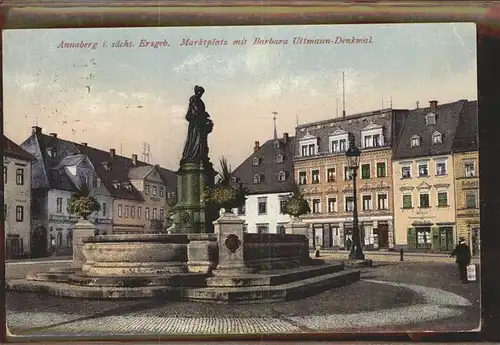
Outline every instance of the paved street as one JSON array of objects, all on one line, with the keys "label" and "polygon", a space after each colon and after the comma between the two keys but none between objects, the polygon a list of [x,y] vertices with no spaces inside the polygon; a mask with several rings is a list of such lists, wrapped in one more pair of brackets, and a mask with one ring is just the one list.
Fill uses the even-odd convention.
[{"label": "paved street", "polygon": [[[203,304],[183,301],[94,301],[9,292],[7,296],[8,324],[11,332],[15,334],[76,334],[185,333],[287,333],[294,332],[364,330],[384,331],[397,330],[470,330],[479,326],[479,283],[460,284],[455,265],[431,263],[382,263],[374,268],[363,269],[362,280],[352,285],[328,291],[321,294],[300,300],[274,304],[226,305]],[[19,277],[21,268],[16,265],[7,265],[7,278]],[[23,265],[25,270],[34,269],[29,265]],[[58,262],[59,267],[65,264]]]}]

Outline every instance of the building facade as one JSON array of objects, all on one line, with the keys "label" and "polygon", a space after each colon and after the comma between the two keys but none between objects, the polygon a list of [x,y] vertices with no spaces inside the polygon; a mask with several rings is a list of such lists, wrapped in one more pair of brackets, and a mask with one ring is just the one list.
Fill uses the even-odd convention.
[{"label": "building facade", "polygon": [[12,258],[30,255],[31,249],[31,163],[34,157],[9,139],[3,135],[2,140],[2,144],[4,156],[3,158],[4,200],[4,217],[6,258]]},{"label": "building facade", "polygon": [[[384,109],[329,120],[301,125],[296,128],[296,146],[294,162],[294,175],[305,197],[309,200],[311,213],[302,217],[304,221],[311,224],[310,242],[312,246],[320,245],[324,248],[347,249],[349,243],[348,239],[352,239],[353,202],[357,202],[362,243],[366,249],[388,249],[394,246],[392,203],[392,174],[391,167],[392,143],[401,126],[405,114],[403,110]],[[357,183],[357,201],[353,200],[352,174],[345,155],[352,137],[361,152]]]},{"label": "building facade", "polygon": [[290,216],[284,213],[283,207],[284,203],[293,192],[293,164],[294,138],[285,133],[281,139],[275,135],[274,139],[266,141],[262,146],[256,141],[251,155],[233,171],[233,183],[241,183],[249,191],[245,205],[233,211],[241,218],[245,220],[245,231],[252,233],[285,233],[285,224],[290,221]]},{"label": "building facade", "polygon": [[396,245],[411,250],[451,251],[457,242],[457,237],[455,183],[455,172],[453,151],[459,125],[467,109],[468,102],[464,99],[456,102],[439,105],[437,101],[430,101],[429,107],[411,110],[405,120],[398,143],[393,156],[393,190]]},{"label": "building facade", "polygon": [[456,224],[458,237],[464,237],[471,247],[473,255],[479,255],[480,231],[480,199],[479,188],[480,184],[479,177],[479,151],[478,128],[478,116],[477,101],[473,102],[468,102],[468,109],[459,125],[454,143],[453,154],[455,183],[456,211]]}]

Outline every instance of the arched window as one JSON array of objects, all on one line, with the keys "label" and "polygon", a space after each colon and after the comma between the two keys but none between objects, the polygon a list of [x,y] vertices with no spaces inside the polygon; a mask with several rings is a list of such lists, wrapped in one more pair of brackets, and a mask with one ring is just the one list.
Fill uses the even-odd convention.
[{"label": "arched window", "polygon": [[437,132],[434,132],[432,136],[432,140],[433,144],[441,144],[442,142],[442,135],[441,133],[436,131]]},{"label": "arched window", "polygon": [[278,154],[276,157],[276,163],[283,163],[283,156],[282,154]]},{"label": "arched window", "polygon": [[261,178],[259,174],[255,174],[253,180],[254,184],[259,184],[261,182]]},{"label": "arched window", "polygon": [[417,135],[415,135],[411,137],[411,147],[416,147],[420,146],[420,137]]},{"label": "arched window", "polygon": [[278,149],[280,147],[280,143],[277,139],[274,143],[274,148]]},{"label": "arched window", "polygon": [[280,171],[278,174],[278,181],[280,182],[284,182],[286,179],[286,175],[285,171]]},{"label": "arched window", "polygon": [[259,158],[257,157],[253,157],[253,166],[258,166],[260,162]]}]

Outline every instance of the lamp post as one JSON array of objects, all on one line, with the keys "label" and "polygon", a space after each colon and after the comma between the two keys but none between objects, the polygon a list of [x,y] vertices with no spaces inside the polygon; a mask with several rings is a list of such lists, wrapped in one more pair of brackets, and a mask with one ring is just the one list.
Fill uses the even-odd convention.
[{"label": "lamp post", "polygon": [[353,183],[353,200],[354,198],[353,207],[353,220],[352,243],[351,250],[349,255],[349,259],[354,260],[364,260],[365,258],[361,247],[360,230],[358,224],[357,196],[356,185],[356,181],[359,164],[359,158],[361,153],[359,149],[355,146],[354,137],[350,141],[348,150],[346,151],[346,155],[348,166],[351,170]]}]

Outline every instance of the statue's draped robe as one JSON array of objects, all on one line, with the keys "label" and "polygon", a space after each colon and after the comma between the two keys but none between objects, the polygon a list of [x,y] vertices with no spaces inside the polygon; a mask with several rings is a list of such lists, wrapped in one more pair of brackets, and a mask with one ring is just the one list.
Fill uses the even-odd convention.
[{"label": "statue's draped robe", "polygon": [[205,106],[200,96],[194,95],[190,97],[188,110],[186,115],[186,119],[189,123],[187,136],[182,157],[182,161],[201,161],[208,158],[208,151],[207,136],[211,131],[212,127],[212,123],[205,110]]}]

